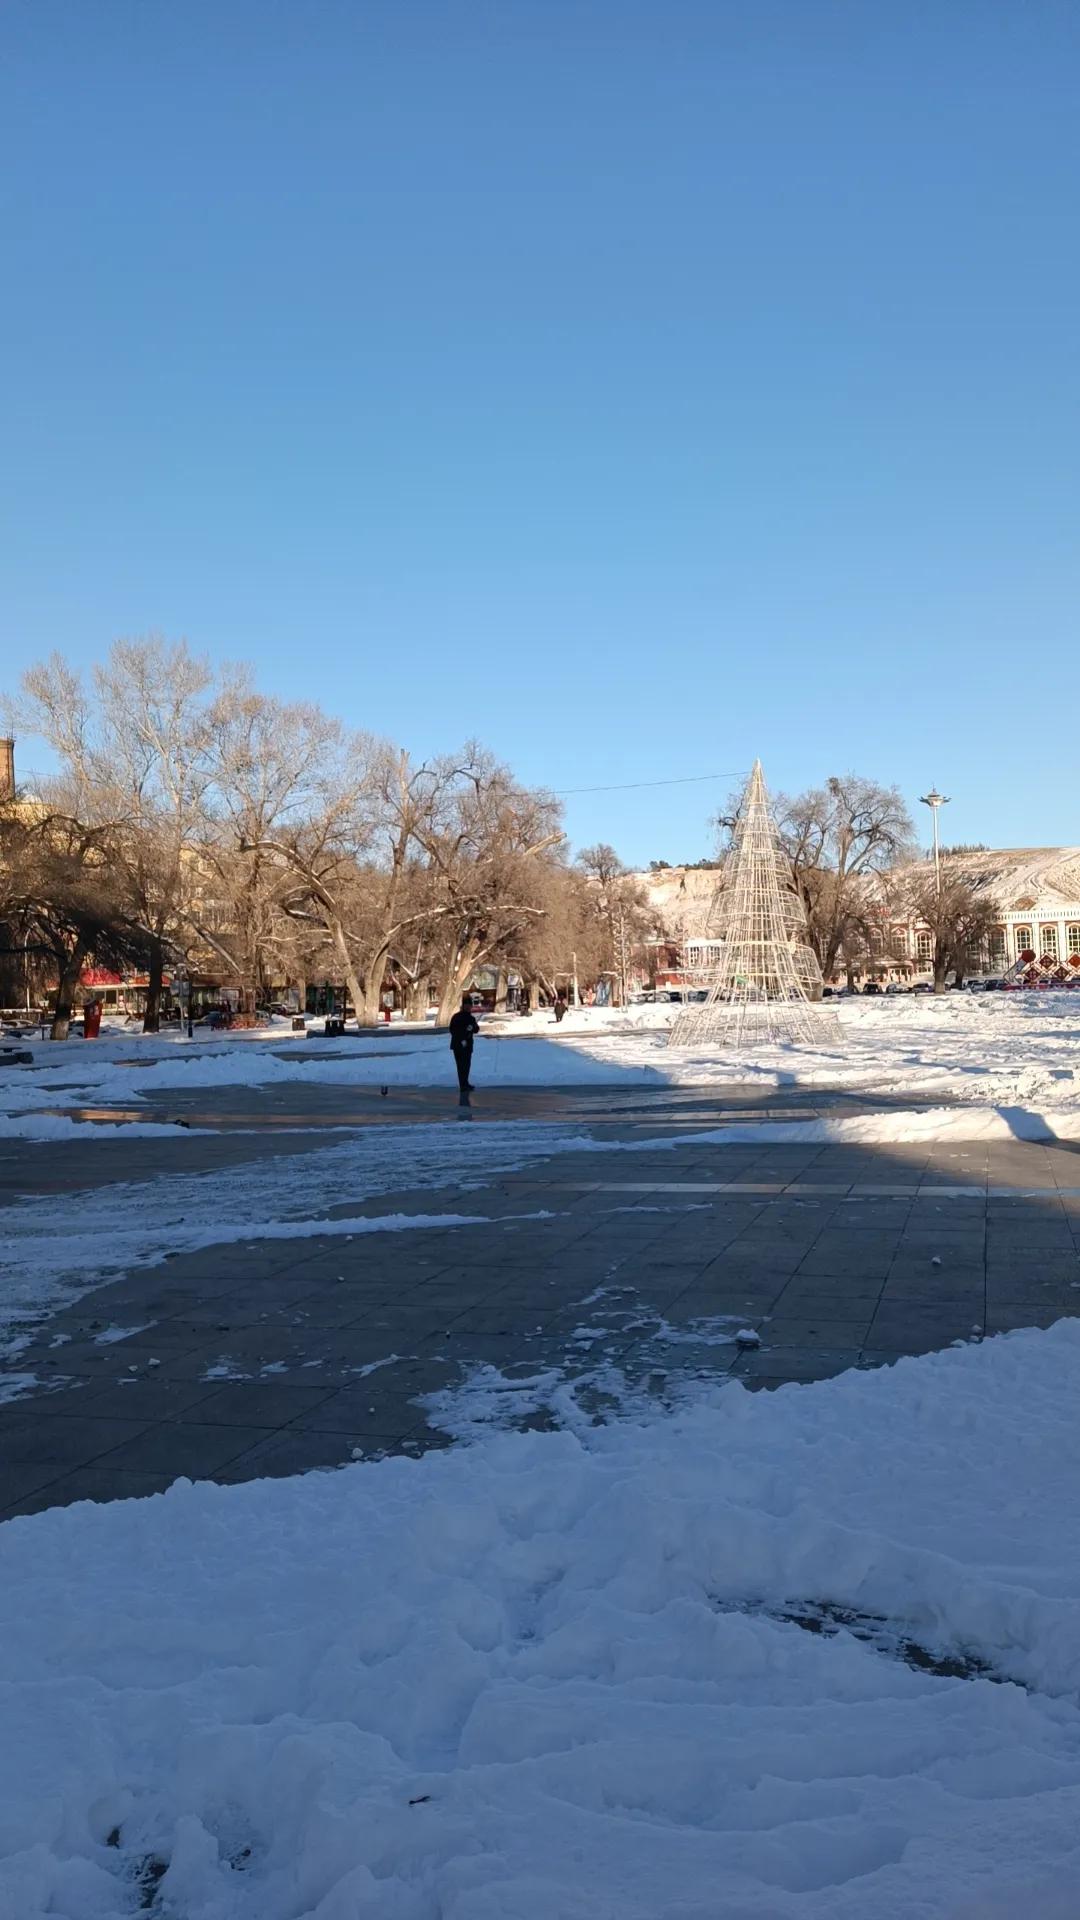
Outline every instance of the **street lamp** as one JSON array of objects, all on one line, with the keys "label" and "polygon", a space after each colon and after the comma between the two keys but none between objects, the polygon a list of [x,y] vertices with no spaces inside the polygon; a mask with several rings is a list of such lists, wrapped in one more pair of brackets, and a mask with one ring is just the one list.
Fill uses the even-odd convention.
[{"label": "street lamp", "polygon": [[933,840],[936,890],[939,895],[941,888],[939,830],[939,811],[942,806],[949,803],[949,797],[941,795],[934,787],[926,796],[920,796],[920,802],[931,808],[933,819]]}]

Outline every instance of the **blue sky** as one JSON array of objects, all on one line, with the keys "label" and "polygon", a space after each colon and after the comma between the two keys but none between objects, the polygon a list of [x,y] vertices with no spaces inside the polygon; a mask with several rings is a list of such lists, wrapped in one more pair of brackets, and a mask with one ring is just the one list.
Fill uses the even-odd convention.
[{"label": "blue sky", "polygon": [[[898,782],[912,800],[934,780],[952,796],[945,835],[1011,844],[1077,840],[1080,360],[1080,14],[1070,0],[873,0],[498,0],[182,0],[7,0],[0,14],[3,452],[0,468],[0,688],[53,646],[87,663],[117,635],[160,629],[214,655],[253,659],[267,689],[311,697],[423,754],[478,735],[528,780],[562,789],[740,771],[760,753],[772,785],[794,788],[850,767]],[[566,804],[574,841],[608,838],[633,862],[709,852],[708,817],[730,782],[576,796]]]}]

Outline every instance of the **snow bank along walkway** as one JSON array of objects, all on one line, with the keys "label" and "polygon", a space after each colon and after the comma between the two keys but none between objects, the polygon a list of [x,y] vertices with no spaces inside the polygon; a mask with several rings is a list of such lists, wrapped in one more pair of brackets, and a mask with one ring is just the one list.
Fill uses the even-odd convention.
[{"label": "snow bank along walkway", "polygon": [[[669,1107],[611,1118],[576,1110],[469,1126],[410,1124],[336,1132],[141,1135],[76,1128],[54,1141],[0,1140],[0,1344],[0,1514],[162,1490],[178,1478],[240,1481],[439,1447],[494,1427],[591,1429],[594,1418],[681,1406],[729,1373],[756,1387],[818,1378],[1073,1315],[1080,1306],[1080,1154],[1075,1143],[1012,1138],[1020,1123],[993,1113],[830,1117],[809,1123],[770,1093],[770,1118],[741,1127],[709,1128],[674,1089]],[[733,1110],[718,1088],[711,1113]]]},{"label": "snow bank along walkway", "polygon": [[0,1750],[0,1912],[17,1920],[410,1920],[1018,1920],[1067,1920],[1080,1887],[1080,1435],[1075,1413],[1080,1329],[1075,1322],[781,1393],[750,1395],[729,1386],[665,1421],[562,1433],[500,1434],[451,1452],[235,1487],[179,1485],[161,1498],[38,1514],[0,1527],[0,1677],[6,1734]]}]

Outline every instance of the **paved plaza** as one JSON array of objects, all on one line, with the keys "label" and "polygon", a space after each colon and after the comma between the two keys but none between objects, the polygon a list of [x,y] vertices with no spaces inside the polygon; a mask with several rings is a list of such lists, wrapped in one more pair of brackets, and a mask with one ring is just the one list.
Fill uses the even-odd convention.
[{"label": "paved plaza", "polygon": [[[337,1466],[351,1459],[449,1445],[452,1436],[420,1401],[489,1367],[503,1380],[580,1380],[582,1405],[600,1419],[610,1408],[594,1368],[600,1352],[633,1390],[665,1404],[688,1374],[764,1389],[873,1365],[1080,1312],[1080,1157],[1075,1146],[1016,1143],[874,1146],[701,1142],[694,1129],[824,1111],[879,1110],[885,1103],[749,1092],[745,1086],[697,1093],[522,1092],[478,1100],[474,1128],[505,1118],[560,1118],[583,1130],[581,1146],[462,1188],[409,1189],[407,1127],[420,1119],[458,1128],[457,1112],[439,1092],[367,1098],[343,1090],[259,1092],[256,1101],[231,1089],[212,1108],[220,1131],[161,1139],[96,1135],[92,1122],[71,1141],[0,1143],[0,1219],[25,1196],[53,1194],[77,1219],[81,1192],[184,1170],[219,1182],[224,1219],[231,1187],[255,1160],[323,1151],[342,1126],[403,1124],[400,1189],[360,1203],[345,1193],[325,1216],[421,1216],[406,1232],[326,1233],[202,1247],[97,1286],[40,1323],[0,1376],[35,1376],[34,1388],[0,1408],[0,1513],[5,1518],[72,1501],[154,1493],[181,1476],[235,1481]],[[550,1424],[543,1396],[517,1424]],[[422,1225],[447,1213],[470,1216],[471,1226]],[[742,1328],[759,1335],[756,1349],[734,1342]],[[183,1102],[170,1095],[160,1114],[177,1118]]]}]

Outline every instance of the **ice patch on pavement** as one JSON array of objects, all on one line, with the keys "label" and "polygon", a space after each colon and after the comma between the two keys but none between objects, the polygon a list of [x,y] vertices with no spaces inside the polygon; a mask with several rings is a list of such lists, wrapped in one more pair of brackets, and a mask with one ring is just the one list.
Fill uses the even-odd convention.
[{"label": "ice patch on pavement", "polygon": [[[1080,1880],[1080,1430],[1075,1415],[1080,1326],[1072,1322],[817,1385],[752,1396],[729,1384],[668,1419],[559,1433],[490,1436],[471,1447],[237,1487],[179,1483],[165,1497],[54,1511],[0,1526],[0,1667],[6,1737],[0,1752],[0,1910],[26,1920],[130,1914],[147,1905],[190,1920],[660,1920],[964,1920],[1072,1913]],[[924,1672],[897,1655],[907,1643],[932,1655]]]},{"label": "ice patch on pavement", "polygon": [[142,1121],[124,1122],[79,1122],[65,1115],[35,1112],[12,1115],[0,1114],[0,1137],[40,1141],[85,1138],[89,1132],[114,1138],[119,1135],[149,1138],[178,1137],[184,1133],[200,1134],[211,1131],[174,1123]]},{"label": "ice patch on pavement", "polygon": [[[491,1177],[581,1144],[577,1131],[525,1122],[490,1123],[479,1129],[439,1126],[405,1127],[354,1134],[310,1153],[276,1153],[221,1172],[167,1174],[139,1182],[104,1183],[61,1198],[44,1194],[6,1207],[0,1253],[0,1326],[11,1325],[77,1297],[109,1275],[162,1260],[168,1254],[231,1242],[372,1231],[386,1225],[363,1215],[344,1223],[322,1217],[328,1208],[405,1188],[412,1192],[452,1187],[462,1193],[486,1185]],[[396,1216],[401,1231],[439,1224],[434,1216]]]},{"label": "ice patch on pavement", "polygon": [[[614,1305],[617,1296],[636,1298],[631,1289],[598,1288],[581,1306],[605,1301],[602,1324],[582,1323],[565,1336],[565,1351],[559,1359],[538,1367],[525,1358],[505,1368],[489,1363],[464,1362],[459,1380],[417,1397],[430,1425],[458,1440],[473,1440],[493,1428],[563,1428],[583,1435],[602,1420],[655,1418],[701,1396],[702,1382],[717,1383],[717,1364],[710,1350],[730,1346],[734,1359],[739,1321],[729,1316],[702,1316],[676,1327],[662,1315]],[[708,1365],[694,1366],[690,1349],[708,1354]]]}]

